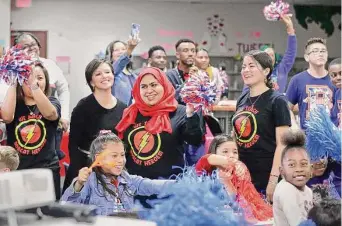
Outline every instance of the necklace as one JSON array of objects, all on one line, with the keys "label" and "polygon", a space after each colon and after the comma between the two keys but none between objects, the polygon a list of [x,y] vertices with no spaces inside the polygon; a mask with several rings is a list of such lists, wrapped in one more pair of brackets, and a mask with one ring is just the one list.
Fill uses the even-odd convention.
[{"label": "necklace", "polygon": [[249,98],[248,98],[251,104],[251,107],[255,107],[254,106],[259,99],[263,94],[264,93],[260,94],[254,102],[251,101],[251,98],[249,93]]},{"label": "necklace", "polygon": [[30,113],[30,115],[33,115],[35,110],[36,110],[36,105],[33,106],[33,108],[32,112],[30,108],[27,104],[26,106]]}]

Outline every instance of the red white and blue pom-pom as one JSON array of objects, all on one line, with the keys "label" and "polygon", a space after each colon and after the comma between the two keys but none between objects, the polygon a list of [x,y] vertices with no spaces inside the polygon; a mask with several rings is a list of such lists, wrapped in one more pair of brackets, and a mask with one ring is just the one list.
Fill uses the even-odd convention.
[{"label": "red white and blue pom-pom", "polygon": [[190,105],[194,107],[195,111],[197,111],[201,109],[205,112],[207,112],[212,105],[214,104],[216,97],[216,89],[217,89],[215,84],[210,82],[209,76],[204,72],[198,71],[197,73],[192,75],[185,83],[180,93],[183,102]]},{"label": "red white and blue pom-pom", "polygon": [[35,63],[34,62],[28,54],[22,49],[20,45],[16,45],[8,50],[0,60],[0,81],[4,82],[10,85],[11,85],[12,82],[16,81],[21,85],[26,81],[27,81],[30,75],[32,70],[31,66]]},{"label": "red white and blue pom-pom", "polygon": [[289,13],[289,4],[280,0],[275,1],[277,2],[271,2],[271,4],[264,7],[263,11],[265,18],[269,21],[277,21],[280,19],[280,15],[287,14]]}]

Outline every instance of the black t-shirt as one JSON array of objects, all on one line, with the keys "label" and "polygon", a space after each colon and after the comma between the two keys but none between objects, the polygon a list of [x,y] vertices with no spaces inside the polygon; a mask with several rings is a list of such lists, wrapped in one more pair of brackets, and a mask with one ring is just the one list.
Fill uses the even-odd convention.
[{"label": "black t-shirt", "polygon": [[59,101],[54,97],[50,96],[49,98],[50,102],[54,105],[58,113],[58,119],[54,121],[49,121],[43,117],[36,105],[28,106],[22,101],[17,101],[15,111],[14,118],[12,122],[6,125],[7,135],[7,144],[15,148],[19,152],[20,158],[20,163],[18,169],[43,168],[54,168],[58,167],[58,158],[56,153],[55,140],[56,131],[61,113],[61,107]]},{"label": "black t-shirt", "polygon": [[93,140],[96,138],[101,130],[110,130],[116,134],[117,134],[115,127],[121,119],[126,105],[118,100],[116,105],[114,108],[110,109],[103,108],[97,101],[94,95],[90,93],[90,95],[80,100],[76,107],[73,110],[70,123],[69,146],[70,166],[67,173],[64,185],[64,188],[68,186],[75,177],[77,176],[80,169],[89,165],[89,159],[87,153]]},{"label": "black t-shirt", "polygon": [[172,128],[172,133],[163,132],[159,134],[153,135],[149,133],[145,130],[145,124],[151,117],[145,117],[138,113],[135,124],[127,128],[124,134],[124,138],[127,148],[126,158],[127,160],[126,167],[129,173],[138,175],[152,179],[164,178],[168,178],[173,175],[181,173],[184,166],[184,146],[185,142],[194,145],[198,145],[202,142],[203,130],[200,116],[196,114],[189,118],[186,118],[186,106],[178,105],[177,110],[169,114]]},{"label": "black t-shirt", "polygon": [[238,147],[240,160],[245,163],[249,170],[254,184],[258,190],[264,190],[266,188],[272,167],[273,159],[276,147],[276,127],[283,126],[291,126],[291,121],[290,114],[287,102],[285,96],[271,89],[270,89],[259,96],[249,98],[249,91],[242,94],[237,101],[237,110],[232,119],[233,127],[235,134]]}]

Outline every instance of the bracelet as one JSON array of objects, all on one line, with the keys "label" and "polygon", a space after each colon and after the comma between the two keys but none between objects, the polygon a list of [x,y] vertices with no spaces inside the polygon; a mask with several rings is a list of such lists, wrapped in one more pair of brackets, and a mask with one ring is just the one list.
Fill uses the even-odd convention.
[{"label": "bracelet", "polygon": [[270,174],[270,177],[274,177],[279,178],[279,175]]},{"label": "bracelet", "polygon": [[292,28],[293,29],[289,28],[287,29],[287,33],[294,33],[289,35],[294,35],[295,34],[295,30]]},{"label": "bracelet", "polygon": [[268,181],[268,184],[277,185],[277,182],[272,181]]}]

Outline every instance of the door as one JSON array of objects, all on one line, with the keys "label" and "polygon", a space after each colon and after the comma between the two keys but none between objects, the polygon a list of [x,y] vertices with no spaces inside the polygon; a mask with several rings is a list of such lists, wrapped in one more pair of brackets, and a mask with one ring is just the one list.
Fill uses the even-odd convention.
[{"label": "door", "polygon": [[26,32],[31,33],[37,37],[41,45],[40,52],[40,57],[47,58],[47,31],[37,31],[19,30],[12,30],[11,33],[11,46],[15,45],[14,44],[15,37],[20,33],[22,32]]}]

